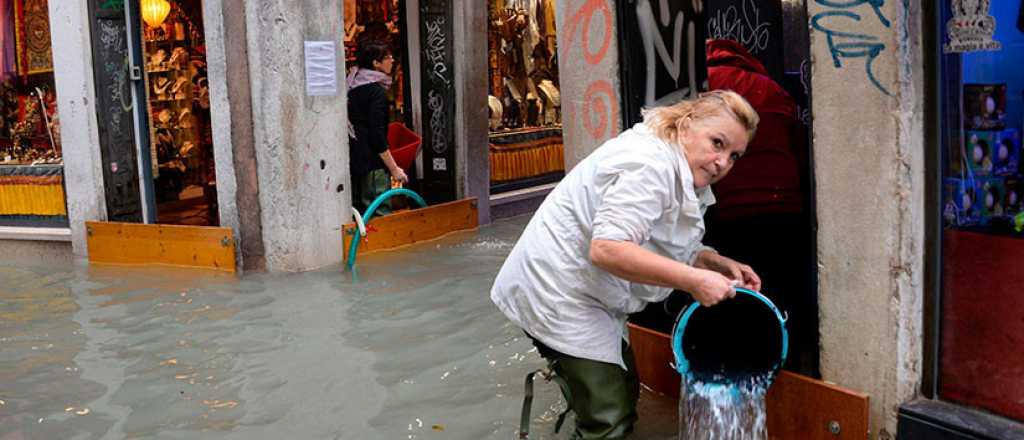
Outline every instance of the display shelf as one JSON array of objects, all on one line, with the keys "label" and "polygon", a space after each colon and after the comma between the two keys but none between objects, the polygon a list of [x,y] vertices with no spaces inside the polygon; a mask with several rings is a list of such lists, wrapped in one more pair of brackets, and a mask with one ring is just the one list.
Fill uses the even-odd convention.
[{"label": "display shelf", "polygon": [[179,67],[180,68],[173,68],[151,69],[146,68],[148,73],[174,73],[187,72],[188,69]]}]

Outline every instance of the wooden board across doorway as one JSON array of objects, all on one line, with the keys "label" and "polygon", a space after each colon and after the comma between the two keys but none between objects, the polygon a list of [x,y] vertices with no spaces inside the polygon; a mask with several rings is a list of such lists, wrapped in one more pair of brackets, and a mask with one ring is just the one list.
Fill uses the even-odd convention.
[{"label": "wooden board across doorway", "polygon": [[201,268],[230,272],[236,272],[236,256],[232,229],[223,227],[184,226],[107,222],[86,222],[89,259],[90,263],[97,263],[131,265],[160,265]]},{"label": "wooden board across doorway", "polygon": [[[767,417],[767,426],[770,440],[863,440],[868,438],[869,422],[869,399],[867,395],[842,388],[838,386],[786,371],[780,371],[766,397]],[[838,429],[837,433],[831,432],[833,428]]]},{"label": "wooden board across doorway", "polygon": [[[787,371],[780,371],[766,397],[768,435],[770,440],[862,440],[867,438],[869,418],[868,395]],[[671,348],[671,335],[628,323],[630,344],[636,360],[637,372],[642,383],[655,392],[675,398],[680,396],[680,376],[672,367],[674,360]],[[838,427],[838,434],[833,434],[831,430],[833,426]]]},{"label": "wooden board across doorway", "polygon": [[[451,232],[475,229],[479,224],[476,198],[470,198],[417,209],[399,212],[371,219],[366,226],[375,230],[367,234],[368,238],[359,246],[357,254],[392,249],[402,246],[438,238]],[[356,227],[355,223],[348,223],[343,228],[343,238],[345,258],[348,259],[348,252]]]}]

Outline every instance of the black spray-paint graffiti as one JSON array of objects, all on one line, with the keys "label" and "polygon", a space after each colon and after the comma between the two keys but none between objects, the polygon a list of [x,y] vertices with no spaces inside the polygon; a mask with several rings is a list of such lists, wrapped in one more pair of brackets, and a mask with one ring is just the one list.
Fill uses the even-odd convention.
[{"label": "black spray-paint graffiti", "polygon": [[448,77],[448,67],[445,58],[446,37],[444,33],[445,17],[433,17],[425,23],[427,34],[425,54],[429,64],[428,68],[435,80],[446,85],[450,85],[450,80]]},{"label": "black spray-paint graffiti", "polygon": [[844,1],[828,0],[815,0],[816,4],[833,9],[817,13],[811,20],[811,25],[813,29],[826,35],[828,45],[835,68],[842,68],[842,58],[866,58],[865,68],[868,79],[876,88],[888,96],[892,96],[891,92],[880,83],[873,70],[873,63],[887,47],[877,36],[859,33],[836,30],[837,21],[844,19],[857,23],[861,21],[861,14],[848,10],[868,3],[873,9],[881,24],[889,29],[891,23],[882,13],[881,8],[886,0],[848,0]]},{"label": "black spray-paint graffiti", "polygon": [[[646,82],[645,105],[650,106],[655,104],[656,98],[656,74],[659,61],[675,82],[677,87],[683,64],[681,52],[683,42],[682,33],[685,25],[687,31],[688,77],[690,82],[688,91],[697,91],[695,70],[696,66],[694,42],[696,38],[695,23],[691,19],[688,23],[682,10],[677,12],[673,22],[668,0],[660,0],[658,17],[656,17],[653,8],[648,0],[639,0],[636,9],[638,25],[644,44],[646,64]],[[667,27],[672,24],[671,53],[660,31],[661,27]]]},{"label": "black spray-paint graffiti", "polygon": [[428,93],[427,107],[430,113],[430,128],[432,135],[432,150],[439,155],[444,153],[449,149],[446,130],[448,125],[444,100],[442,94],[432,88]]},{"label": "black spray-paint graffiti", "polygon": [[716,12],[714,16],[708,19],[707,31],[709,39],[725,39],[737,41],[754,54],[767,49],[770,41],[770,23],[760,21],[760,9],[758,9],[754,0],[744,0],[739,11],[735,5]]}]

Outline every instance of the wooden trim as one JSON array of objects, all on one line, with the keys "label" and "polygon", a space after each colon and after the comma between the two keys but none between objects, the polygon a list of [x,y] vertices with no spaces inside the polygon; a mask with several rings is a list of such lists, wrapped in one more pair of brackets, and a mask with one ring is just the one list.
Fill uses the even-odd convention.
[{"label": "wooden trim", "polygon": [[141,224],[106,222],[86,222],[88,251],[90,263],[133,265],[162,265],[167,266],[203,268],[229,272],[236,272],[234,232],[229,228],[216,227]]},{"label": "wooden trim", "polygon": [[[364,242],[360,244],[357,254],[361,254],[392,249],[424,241],[435,239],[456,231],[472,230],[478,228],[477,198],[470,198],[373,218],[366,226],[371,230]],[[356,228],[354,222],[343,226],[343,238],[345,258],[348,259],[348,250]]]}]

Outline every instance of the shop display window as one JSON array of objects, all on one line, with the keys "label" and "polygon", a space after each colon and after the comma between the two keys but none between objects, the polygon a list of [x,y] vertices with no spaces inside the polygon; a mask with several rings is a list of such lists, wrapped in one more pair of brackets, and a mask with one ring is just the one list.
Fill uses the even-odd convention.
[{"label": "shop display window", "polygon": [[157,222],[165,224],[206,225],[218,225],[214,156],[210,116],[209,88],[202,17],[202,6],[200,0],[141,0],[142,12],[142,36],[144,51],[149,114],[153,183],[157,209]]},{"label": "shop display window", "polygon": [[55,85],[47,0],[13,0],[0,2],[0,226],[66,227],[68,223],[64,186],[60,126]]},{"label": "shop display window", "polygon": [[942,60],[943,114],[942,256],[942,279],[939,396],[945,399],[1024,421],[1024,379],[1024,319],[1024,294],[1019,287],[1024,284],[1024,226],[1021,131],[1024,127],[1024,64],[1024,5],[1020,2],[990,2],[969,2],[942,2],[947,25],[943,38],[947,48],[973,42],[990,50],[946,54]]},{"label": "shop display window", "polygon": [[564,156],[557,54],[557,35],[555,22],[556,4],[554,0],[489,0],[489,94],[488,98],[490,139],[491,193],[497,193],[557,181],[564,175]]}]

